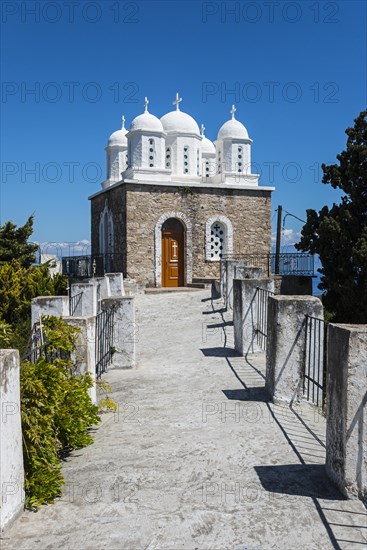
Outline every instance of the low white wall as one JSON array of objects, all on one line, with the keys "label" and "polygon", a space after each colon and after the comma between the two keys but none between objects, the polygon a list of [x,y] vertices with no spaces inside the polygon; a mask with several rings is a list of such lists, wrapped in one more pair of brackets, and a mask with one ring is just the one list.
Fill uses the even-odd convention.
[{"label": "low white wall", "polygon": [[125,295],[124,289],[123,274],[121,273],[106,273],[105,276],[107,283],[108,297],[121,297]]},{"label": "low white wall", "polygon": [[40,315],[47,315],[59,317],[69,315],[69,296],[41,296],[31,300],[31,310],[32,326],[39,321]]},{"label": "low white wall", "polygon": [[366,417],[367,399],[367,325],[344,325],[330,324],[328,331],[327,403],[326,456],[326,470],[329,476],[338,486],[345,496],[357,496],[362,499],[367,499],[367,421]]},{"label": "low white wall", "polygon": [[[70,325],[75,326],[80,328],[80,333],[77,340],[75,352],[72,355],[72,359],[75,363],[77,368],[77,373],[81,374],[90,373],[95,382],[96,376],[95,349],[95,316],[90,317],[65,317],[64,321]],[[89,394],[94,404],[97,404],[96,388],[96,384],[89,390]]]},{"label": "low white wall", "polygon": [[266,382],[265,386],[274,402],[289,402],[303,398],[303,370],[305,358],[306,328],[306,314],[319,319],[323,319],[323,307],[321,302],[318,298],[310,296],[270,296],[268,304],[268,323],[266,361]]},{"label": "low white wall", "polygon": [[93,283],[73,283],[71,286],[71,296],[74,296],[78,294],[82,293],[82,300],[81,304],[82,316],[90,316],[95,315],[96,311],[95,299],[95,288]]},{"label": "low white wall", "polygon": [[115,352],[112,358],[112,364],[111,368],[133,368],[135,365],[135,351],[137,335],[137,329],[135,321],[135,306],[134,297],[111,298],[113,297],[102,300],[101,305],[102,310],[108,309],[114,306],[114,344]]},{"label": "low white wall", "polygon": [[263,289],[274,292],[274,282],[271,278],[257,279],[233,279],[233,312],[234,334],[234,343],[236,351],[243,355],[257,352],[261,350],[257,344],[256,331],[256,325],[258,320],[257,301],[257,288],[260,287]]},{"label": "low white wall", "polygon": [[0,396],[1,412],[0,467],[0,489],[1,493],[0,506],[0,529],[3,530],[24,507],[24,478],[21,421],[20,400],[20,373],[19,354],[18,350],[0,350]]}]

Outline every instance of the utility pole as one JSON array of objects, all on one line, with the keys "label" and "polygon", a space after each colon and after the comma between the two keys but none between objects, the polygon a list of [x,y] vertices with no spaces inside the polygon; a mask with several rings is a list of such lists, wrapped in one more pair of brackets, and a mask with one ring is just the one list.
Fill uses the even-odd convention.
[{"label": "utility pole", "polygon": [[278,212],[277,221],[276,246],[275,265],[275,274],[279,274],[280,262],[280,256],[281,236],[282,214],[282,206],[278,204],[277,214]]}]

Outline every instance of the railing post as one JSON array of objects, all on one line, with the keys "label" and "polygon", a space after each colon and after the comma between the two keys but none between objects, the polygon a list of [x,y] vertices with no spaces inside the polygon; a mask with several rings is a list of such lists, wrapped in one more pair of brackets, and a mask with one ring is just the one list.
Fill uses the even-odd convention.
[{"label": "railing post", "polygon": [[234,333],[234,343],[236,351],[242,355],[249,353],[254,353],[259,351],[263,351],[257,342],[256,333],[256,325],[258,318],[258,312],[256,296],[258,285],[272,293],[274,290],[274,281],[268,278],[259,280],[257,279],[234,279],[233,284],[233,311]]},{"label": "railing post", "polygon": [[[81,328],[78,335],[75,350],[72,354],[73,363],[77,366],[77,373],[82,374],[89,373],[95,382],[95,319],[94,315],[89,317],[66,317],[63,319],[67,324]],[[94,404],[97,404],[96,389],[95,383],[91,389],[90,387],[89,394]]]},{"label": "railing post", "polygon": [[343,494],[347,496],[358,496],[362,499],[367,499],[367,429],[366,414],[367,392],[367,325],[345,325],[329,324],[328,335],[327,400],[326,455],[326,470],[328,475],[337,485]]},{"label": "railing post", "polygon": [[266,389],[274,401],[281,401],[288,402],[301,399],[303,391],[303,376],[305,356],[306,328],[306,314],[323,320],[323,309],[321,301],[314,296],[273,296],[269,298],[268,319],[268,338],[266,354]]},{"label": "railing post", "polygon": [[115,306],[114,316],[113,337],[115,351],[112,358],[112,368],[130,368],[135,367],[135,346],[138,336],[138,328],[135,322],[135,306],[134,297],[112,297],[101,300],[101,310],[105,310]]},{"label": "railing post", "polygon": [[72,298],[77,295],[81,293],[83,294],[81,306],[80,316],[91,316],[95,315],[93,300],[94,300],[93,295],[93,283],[73,283],[71,286],[71,296]]},{"label": "railing post", "polygon": [[0,518],[0,531],[10,524],[19,512],[23,509],[24,501],[24,478],[21,421],[20,394],[20,363],[18,350],[7,349],[0,351],[0,396],[1,410],[0,467],[0,485],[1,495]]}]

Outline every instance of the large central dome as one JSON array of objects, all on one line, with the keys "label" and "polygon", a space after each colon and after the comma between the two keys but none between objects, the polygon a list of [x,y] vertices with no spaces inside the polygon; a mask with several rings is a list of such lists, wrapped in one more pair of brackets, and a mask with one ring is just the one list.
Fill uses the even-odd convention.
[{"label": "large central dome", "polygon": [[134,131],[139,130],[139,131],[158,132],[163,132],[163,128],[161,123],[159,119],[153,115],[146,111],[142,114],[138,116],[131,122],[130,131]]},{"label": "large central dome", "polygon": [[176,133],[195,134],[200,135],[199,127],[194,119],[189,115],[179,110],[175,110],[166,114],[160,119],[163,126],[165,132],[169,134]]}]

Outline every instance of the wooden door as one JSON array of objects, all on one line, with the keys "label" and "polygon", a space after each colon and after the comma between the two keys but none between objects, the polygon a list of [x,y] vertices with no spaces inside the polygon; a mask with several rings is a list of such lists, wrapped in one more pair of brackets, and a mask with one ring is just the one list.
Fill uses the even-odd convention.
[{"label": "wooden door", "polygon": [[184,230],[182,224],[177,220],[173,218],[166,221],[162,227],[162,287],[175,287],[184,286]]}]

